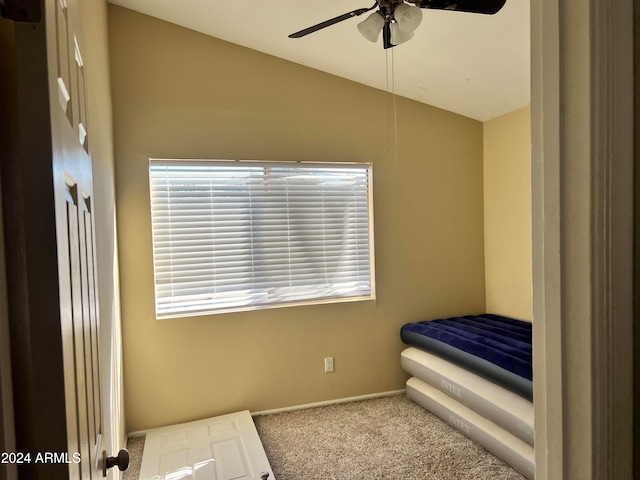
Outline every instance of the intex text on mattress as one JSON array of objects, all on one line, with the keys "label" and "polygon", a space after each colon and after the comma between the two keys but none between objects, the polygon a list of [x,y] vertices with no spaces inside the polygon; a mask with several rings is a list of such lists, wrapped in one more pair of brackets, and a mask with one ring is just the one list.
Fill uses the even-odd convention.
[{"label": "intex text on mattress", "polygon": [[533,396],[532,375],[531,323],[491,314],[482,314],[405,324],[401,329],[401,339],[405,343],[435,354],[485,377],[532,401]]}]

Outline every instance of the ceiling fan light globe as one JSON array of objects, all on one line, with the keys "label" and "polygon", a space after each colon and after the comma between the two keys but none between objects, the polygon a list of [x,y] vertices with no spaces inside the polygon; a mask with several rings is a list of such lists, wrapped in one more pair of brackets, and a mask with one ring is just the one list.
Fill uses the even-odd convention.
[{"label": "ceiling fan light globe", "polygon": [[385,20],[379,12],[375,12],[370,15],[363,21],[358,24],[357,27],[362,36],[368,40],[375,43],[378,39],[381,31],[384,25]]},{"label": "ceiling fan light globe", "polygon": [[400,30],[406,33],[412,32],[420,25],[422,18],[422,10],[418,7],[402,3],[395,8],[394,17]]},{"label": "ceiling fan light globe", "polygon": [[402,31],[399,27],[398,23],[395,22],[390,25],[391,29],[391,44],[395,45],[399,45],[406,42],[411,39],[414,35],[414,31],[406,32]]}]

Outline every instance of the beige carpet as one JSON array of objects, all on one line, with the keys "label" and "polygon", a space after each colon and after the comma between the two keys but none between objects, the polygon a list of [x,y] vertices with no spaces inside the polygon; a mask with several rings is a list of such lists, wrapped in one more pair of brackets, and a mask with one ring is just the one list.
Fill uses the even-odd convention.
[{"label": "beige carpet", "polygon": [[140,471],[145,440],[145,436],[136,436],[134,437],[130,436],[127,440],[127,449],[130,455],[130,463],[128,468],[124,473],[123,480],[138,480],[139,478]]},{"label": "beige carpet", "polygon": [[[254,421],[277,480],[349,480],[354,479],[427,480],[524,480],[522,475],[439,419],[408,399],[405,394],[389,397],[256,417]],[[132,463],[123,480],[137,480],[144,437],[129,438]]]},{"label": "beige carpet", "polygon": [[481,480],[485,479],[520,480],[524,477],[497,458],[403,395],[389,397],[253,418],[277,480],[339,480],[362,479],[418,480]]}]

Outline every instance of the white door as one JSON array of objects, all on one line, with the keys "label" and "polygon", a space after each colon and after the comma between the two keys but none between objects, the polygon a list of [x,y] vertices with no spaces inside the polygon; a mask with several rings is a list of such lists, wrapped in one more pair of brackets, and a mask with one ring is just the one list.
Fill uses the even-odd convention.
[{"label": "white door", "polygon": [[18,466],[19,478],[35,478],[96,480],[103,477],[103,452],[104,414],[102,405],[99,326],[92,177],[92,163],[90,155],[91,128],[88,122],[84,40],[78,0],[45,0],[23,4],[24,10],[32,12],[29,22],[22,22],[19,7],[15,24],[3,19],[0,27],[9,44],[0,52],[7,81],[0,84],[12,92],[7,104],[0,105],[0,113],[9,120],[2,124],[2,179],[7,259],[7,278],[11,287],[9,320],[14,372],[16,448],[31,457]]},{"label": "white door", "polygon": [[249,411],[241,412],[172,426],[153,429],[147,432],[139,480],[242,480],[275,479]]},{"label": "white door", "polygon": [[68,452],[78,454],[79,463],[69,463],[69,478],[96,479],[103,477],[102,441],[104,425],[104,414],[102,405],[98,302],[95,249],[92,165],[90,154],[91,128],[88,122],[87,98],[89,86],[86,80],[84,38],[78,0],[46,0],[45,5],[53,158],[53,173],[58,251],[60,303],[64,366]]}]

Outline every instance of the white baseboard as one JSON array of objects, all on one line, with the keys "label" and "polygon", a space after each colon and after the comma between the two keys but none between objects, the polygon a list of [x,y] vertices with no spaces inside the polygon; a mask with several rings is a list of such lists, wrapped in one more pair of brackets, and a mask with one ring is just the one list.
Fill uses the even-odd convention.
[{"label": "white baseboard", "polygon": [[[378,398],[398,395],[407,393],[405,388],[400,390],[397,390],[344,398],[311,403],[274,409],[255,412],[251,412],[252,417],[286,412],[339,404]],[[146,436],[148,430],[143,430],[132,432],[127,434],[128,437],[137,437]]]},{"label": "white baseboard", "polygon": [[398,395],[407,393],[405,389],[383,392],[351,397],[330,400],[280,408],[255,412],[250,412],[253,417],[257,416],[274,414],[306,409],[332,405],[352,402],[385,397]]}]

